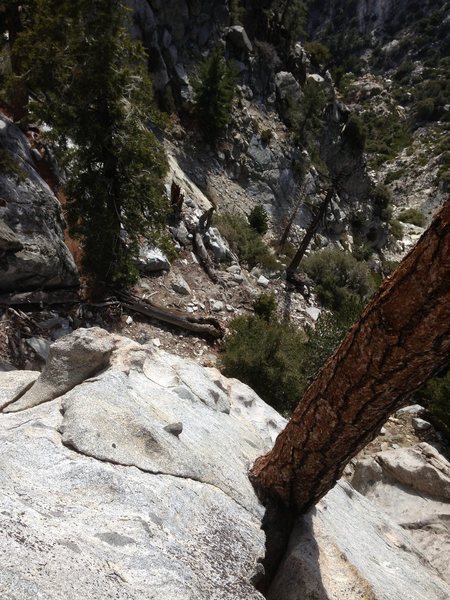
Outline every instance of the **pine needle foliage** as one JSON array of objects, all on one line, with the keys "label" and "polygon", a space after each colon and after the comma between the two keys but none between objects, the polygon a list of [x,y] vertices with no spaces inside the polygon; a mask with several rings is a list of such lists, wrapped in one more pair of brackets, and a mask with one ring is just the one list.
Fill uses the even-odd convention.
[{"label": "pine needle foliage", "polygon": [[167,210],[162,181],[167,165],[163,149],[147,126],[156,113],[152,103],[152,89],[146,68],[146,58],[142,45],[131,40],[127,29],[129,14],[124,2],[112,0],[37,0],[33,24],[19,36],[14,48],[26,70],[26,82],[32,93],[31,109],[36,119],[50,127],[49,138],[59,151],[67,177],[65,189],[68,200],[68,219],[71,232],[81,240],[84,251],[84,268],[98,280],[119,284],[132,283],[137,275],[133,259],[137,253],[141,235],[155,240],[164,222]]},{"label": "pine needle foliage", "polygon": [[206,140],[213,144],[230,121],[232,104],[235,90],[235,78],[232,69],[228,66],[220,49],[216,48],[200,66],[198,75],[194,82],[196,113],[200,127]]}]

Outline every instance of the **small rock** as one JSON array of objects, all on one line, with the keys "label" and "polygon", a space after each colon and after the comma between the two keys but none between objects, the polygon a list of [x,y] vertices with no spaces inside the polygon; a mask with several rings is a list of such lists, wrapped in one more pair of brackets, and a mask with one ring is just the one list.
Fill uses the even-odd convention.
[{"label": "small rock", "polygon": [[224,303],[221,301],[214,301],[211,308],[213,312],[220,312],[224,310]]},{"label": "small rock", "polygon": [[168,432],[177,437],[182,433],[183,429],[183,424],[180,422],[175,422],[164,427],[164,430]]},{"label": "small rock", "polygon": [[238,283],[242,283],[244,280],[244,276],[238,273],[233,273],[233,278],[234,282]]},{"label": "small rock", "polygon": [[262,275],[261,274],[257,281],[257,284],[262,287],[267,288],[269,284],[269,280],[264,276]]},{"label": "small rock", "polygon": [[126,323],[127,325],[131,325],[133,323],[133,319],[129,314],[126,319]]},{"label": "small rock", "polygon": [[233,312],[235,311],[234,307],[228,304],[226,306],[226,310],[229,312]]},{"label": "small rock", "polygon": [[420,414],[424,409],[421,405],[417,404],[407,406],[398,410],[395,414],[398,416],[405,414],[409,414],[414,415]]},{"label": "small rock", "polygon": [[422,432],[420,431],[425,431],[431,428],[431,424],[428,422],[420,418],[416,417],[412,419],[412,424],[415,431]]},{"label": "small rock", "polygon": [[191,290],[188,284],[181,275],[176,275],[172,280],[171,285],[173,290],[181,295],[189,295],[191,294]]},{"label": "small rock", "polygon": [[239,274],[241,271],[240,267],[237,265],[232,265],[225,270],[228,272],[234,274]]},{"label": "small rock", "polygon": [[166,256],[160,249],[148,247],[141,249],[139,257],[139,265],[142,271],[146,273],[150,273],[159,271],[164,270],[170,270],[170,264]]},{"label": "small rock", "polygon": [[161,346],[161,342],[159,338],[156,338],[152,340],[153,345],[158,348]]},{"label": "small rock", "polygon": [[384,436],[385,434],[386,436],[387,431],[385,427],[382,427],[380,431],[380,435]]},{"label": "small rock", "polygon": [[304,310],[313,321],[317,321],[321,313],[321,310],[317,308],[313,307],[309,307]]}]

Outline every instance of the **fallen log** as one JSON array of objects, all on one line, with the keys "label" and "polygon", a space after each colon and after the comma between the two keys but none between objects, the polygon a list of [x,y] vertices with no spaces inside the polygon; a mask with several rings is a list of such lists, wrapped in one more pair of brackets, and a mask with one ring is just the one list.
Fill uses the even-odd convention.
[{"label": "fallen log", "polygon": [[9,306],[51,305],[60,304],[77,304],[80,300],[79,294],[77,288],[66,288],[44,291],[40,290],[18,293],[0,294],[0,305]]},{"label": "fallen log", "polygon": [[201,336],[206,336],[215,339],[219,339],[223,337],[224,331],[220,323],[217,319],[208,317],[197,317],[180,311],[170,310],[156,305],[152,302],[137,297],[131,294],[118,291],[117,295],[120,299],[123,307],[143,315],[163,322],[173,326],[185,329]]}]

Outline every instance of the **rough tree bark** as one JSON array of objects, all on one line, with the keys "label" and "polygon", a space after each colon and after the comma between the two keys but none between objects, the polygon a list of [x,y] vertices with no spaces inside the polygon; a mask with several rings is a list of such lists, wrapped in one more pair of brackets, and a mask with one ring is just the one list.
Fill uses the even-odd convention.
[{"label": "rough tree bark", "polygon": [[448,363],[450,352],[450,199],[416,245],[403,261],[393,275],[385,281],[336,351],[329,359],[305,393],[287,426],[278,437],[271,452],[257,460],[251,471],[250,477],[261,498],[274,501],[281,506],[303,512],[316,503],[339,479],[347,462],[376,436],[386,419],[399,407],[431,376]]}]

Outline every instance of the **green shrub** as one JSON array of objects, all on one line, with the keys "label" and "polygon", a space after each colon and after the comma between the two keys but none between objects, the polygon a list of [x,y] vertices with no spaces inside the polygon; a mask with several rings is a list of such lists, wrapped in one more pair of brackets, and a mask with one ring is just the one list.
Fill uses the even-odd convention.
[{"label": "green shrub", "polygon": [[258,205],[252,209],[249,215],[248,220],[251,227],[259,234],[263,235],[267,232],[268,228],[268,214],[262,206]]},{"label": "green shrub", "polygon": [[399,240],[403,238],[403,229],[401,224],[399,220],[394,219],[389,222],[390,228],[390,232],[393,237],[397,240]]},{"label": "green shrub", "polygon": [[333,313],[323,311],[316,322],[315,326],[306,328],[307,339],[304,352],[305,356],[304,367],[305,374],[309,380],[314,377],[317,372],[339,345],[346,333],[359,316],[363,305],[359,301],[351,302],[342,307],[340,311]]},{"label": "green shrub", "polygon": [[358,304],[366,300],[373,291],[373,284],[367,264],[363,262],[358,262],[352,254],[335,249],[326,249],[320,252],[312,254],[303,260],[303,269],[315,283],[318,295],[323,305],[333,310],[338,311],[348,304]]},{"label": "green shrub", "polygon": [[278,268],[278,262],[260,236],[249,224],[246,218],[237,214],[229,213],[223,213],[215,218],[215,224],[221,233],[229,243],[230,247],[238,256],[241,262],[246,263],[250,269],[258,265],[274,270]]},{"label": "green shrub", "polygon": [[402,62],[394,75],[394,79],[398,81],[404,81],[411,74],[415,67],[414,63],[410,62]]},{"label": "green shrub", "polygon": [[317,41],[313,41],[311,42],[305,42],[304,45],[305,50],[310,54],[312,63],[317,67],[322,67],[327,68],[330,63],[331,59],[331,55],[329,49],[323,44]]},{"label": "green shrub", "polygon": [[427,408],[433,416],[443,428],[450,440],[450,368],[443,376],[435,377],[428,381],[419,393],[424,398],[427,400]]},{"label": "green shrub", "polygon": [[225,339],[220,358],[220,365],[225,375],[229,377],[235,377],[247,384],[267,402],[277,410],[287,415],[295,407],[307,385],[303,367],[303,355],[306,338],[305,334],[287,323],[280,323],[276,321],[268,321],[259,317],[237,317],[230,324],[231,335]]},{"label": "green shrub", "polygon": [[420,122],[426,122],[432,120],[435,110],[435,104],[433,98],[427,98],[420,101],[415,105],[415,119]]},{"label": "green shrub", "polygon": [[273,137],[273,131],[270,129],[263,129],[261,133],[261,140],[265,145],[269,144],[271,140]]},{"label": "green shrub", "polygon": [[[225,340],[220,357],[220,365],[225,375],[239,379],[250,386],[269,404],[286,416],[295,408],[313,377],[340,343],[348,329],[357,317],[360,310],[360,305],[350,303],[339,314],[322,313],[316,323],[316,327],[310,327],[304,332],[285,322],[279,322],[272,316],[269,320],[258,316],[238,317],[230,323],[231,335]],[[263,303],[270,302],[266,298]]]},{"label": "green shrub", "polygon": [[274,294],[262,293],[255,301],[253,307],[256,315],[268,321],[272,320],[272,318],[276,316],[276,311],[277,305],[276,300]]},{"label": "green shrub", "polygon": [[385,185],[379,184],[374,187],[371,193],[373,200],[376,205],[382,209],[386,209],[390,204],[392,200],[392,196],[390,191]]},{"label": "green shrub", "polygon": [[419,210],[412,208],[404,210],[398,215],[398,220],[403,222],[410,223],[417,226],[422,227],[424,226],[426,221],[424,216]]},{"label": "green shrub", "polygon": [[362,120],[358,115],[352,114],[348,119],[345,127],[343,133],[344,137],[348,142],[354,149],[359,151],[363,151],[365,147],[367,135],[367,129]]},{"label": "green shrub", "polygon": [[396,270],[400,263],[398,261],[392,260],[384,260],[382,264],[383,272],[385,276],[387,276],[391,274]]}]

